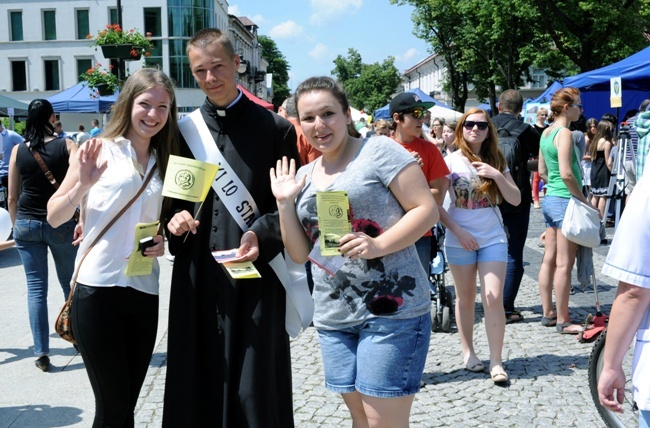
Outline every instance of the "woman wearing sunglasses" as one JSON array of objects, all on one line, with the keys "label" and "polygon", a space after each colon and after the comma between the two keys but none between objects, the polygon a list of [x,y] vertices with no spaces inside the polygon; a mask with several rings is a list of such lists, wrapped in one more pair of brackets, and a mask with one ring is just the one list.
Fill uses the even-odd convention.
[{"label": "woman wearing sunglasses", "polygon": [[454,279],[456,295],[456,319],[460,335],[465,369],[474,372],[482,372],[485,366],[475,353],[473,342],[473,330],[477,272],[481,283],[481,299],[483,304],[490,355],[490,376],[494,383],[508,382],[508,376],[502,365],[502,351],[505,328],[505,315],[502,296],[507,264],[507,237],[500,212],[495,206],[504,200],[516,206],[521,202],[521,195],[510,174],[504,157],[499,150],[497,132],[484,109],[473,108],[463,115],[455,132],[455,143],[458,149],[445,158],[450,173],[442,185],[442,192],[449,190],[451,201],[448,211],[440,209],[441,222],[447,227],[448,233],[445,242],[446,255]]}]

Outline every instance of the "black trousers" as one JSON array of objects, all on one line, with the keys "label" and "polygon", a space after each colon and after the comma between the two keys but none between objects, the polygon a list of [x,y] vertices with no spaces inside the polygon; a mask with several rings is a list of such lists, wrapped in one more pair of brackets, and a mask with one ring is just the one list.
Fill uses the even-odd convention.
[{"label": "black trousers", "polygon": [[128,287],[93,287],[77,283],[74,294],[72,308],[72,322],[74,334],[87,371],[96,400],[96,413],[92,428],[109,427],[134,427],[134,412],[139,394],[146,375],[153,351],[157,331],[159,299],[157,295],[150,295]]}]

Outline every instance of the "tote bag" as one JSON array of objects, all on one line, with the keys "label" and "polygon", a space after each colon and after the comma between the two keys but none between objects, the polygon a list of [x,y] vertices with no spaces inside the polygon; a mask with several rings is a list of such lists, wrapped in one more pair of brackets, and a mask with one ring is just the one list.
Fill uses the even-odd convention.
[{"label": "tote bag", "polygon": [[562,234],[569,240],[582,246],[592,248],[600,245],[600,221],[598,211],[590,206],[584,203],[572,196],[569,202],[564,218],[562,228]]}]

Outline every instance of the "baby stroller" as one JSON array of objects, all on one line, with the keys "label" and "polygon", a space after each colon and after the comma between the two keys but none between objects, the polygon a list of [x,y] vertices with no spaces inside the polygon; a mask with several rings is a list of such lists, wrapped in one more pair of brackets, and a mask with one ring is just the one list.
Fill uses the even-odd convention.
[{"label": "baby stroller", "polygon": [[438,223],[433,229],[433,234],[431,242],[431,251],[432,259],[429,264],[429,278],[430,284],[432,305],[431,310],[432,332],[437,332],[439,328],[443,332],[450,332],[451,320],[453,309],[453,298],[451,292],[446,288],[445,273],[449,270],[442,248],[442,244],[444,241],[444,229],[442,225]]}]

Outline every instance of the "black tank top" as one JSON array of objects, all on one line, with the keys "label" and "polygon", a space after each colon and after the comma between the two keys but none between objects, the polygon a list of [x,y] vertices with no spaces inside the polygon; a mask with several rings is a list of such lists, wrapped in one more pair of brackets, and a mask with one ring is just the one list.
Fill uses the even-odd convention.
[{"label": "black tank top", "polygon": [[[22,189],[18,202],[17,219],[31,219],[45,221],[47,214],[47,203],[55,191],[54,187],[47,179],[43,171],[30,151],[26,143],[21,143],[18,147],[16,163],[20,176]],[[60,186],[65,176],[69,165],[69,155],[65,139],[58,138],[41,145],[37,150]]]}]

